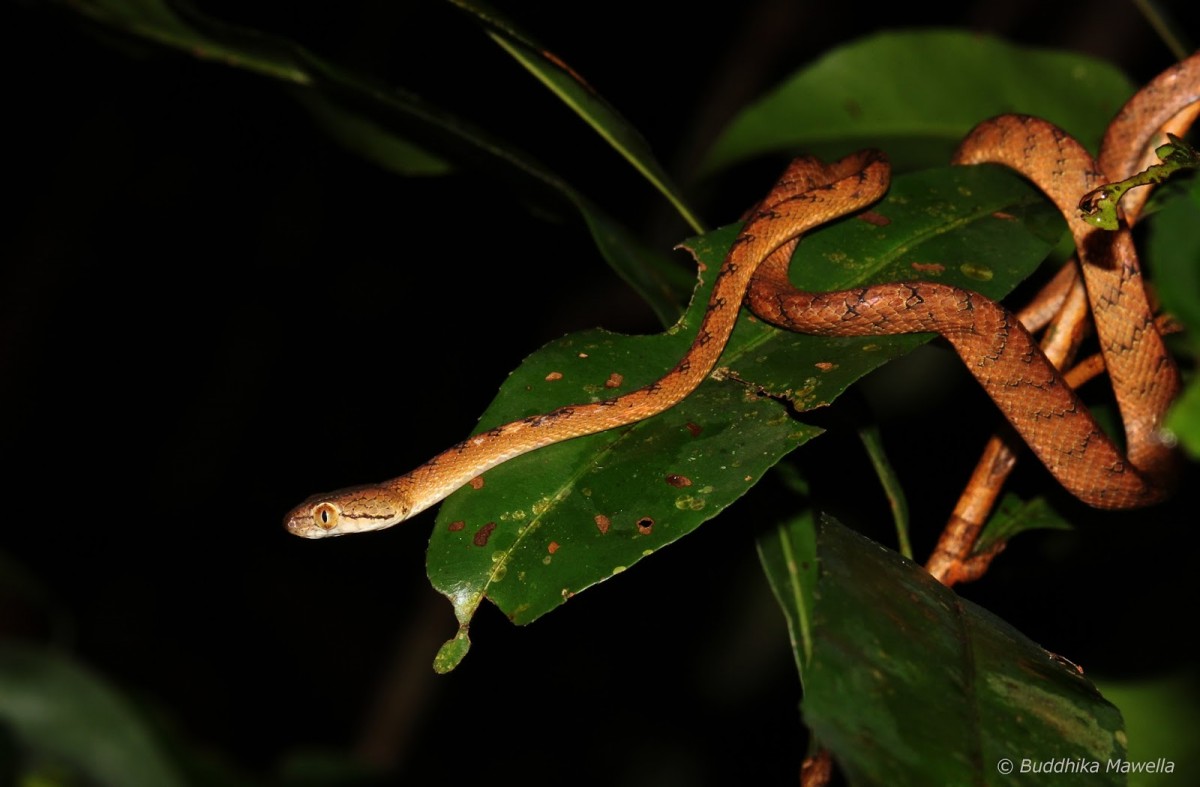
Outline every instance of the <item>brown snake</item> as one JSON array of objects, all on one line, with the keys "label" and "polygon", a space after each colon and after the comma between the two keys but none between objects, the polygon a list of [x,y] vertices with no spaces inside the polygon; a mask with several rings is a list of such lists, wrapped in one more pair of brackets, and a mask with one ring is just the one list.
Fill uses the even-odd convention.
[{"label": "brown snake", "polygon": [[547,445],[639,421],[672,407],[692,392],[713,370],[735,325],[747,288],[760,261],[780,246],[819,225],[864,207],[882,197],[889,185],[890,168],[884,155],[874,151],[861,151],[828,166],[804,158],[791,165],[736,238],[718,272],[703,320],[689,350],[674,368],[656,382],[614,399],[562,407],[551,412],[515,421],[467,439],[405,475],[389,481],[313,496],[292,510],[284,520],[288,530],[297,535],[314,538],[386,528],[411,517],[438,502],[485,471],[512,458]]},{"label": "brown snake", "polygon": [[[1098,334],[1126,430],[1127,452],[1122,455],[1013,314],[977,293],[926,281],[881,284],[839,292],[809,293],[794,289],[787,277],[788,261],[801,233],[866,206],[886,192],[890,170],[882,153],[865,150],[828,166],[811,159],[796,159],[748,220],[721,266],[698,334],[682,360],[658,381],[615,399],[569,406],[506,424],[462,442],[408,473],[393,480],[312,496],[287,514],[286,529],[297,535],[314,538],[387,528],[425,510],[490,468],[539,447],[639,421],[671,407],[690,394],[713,369],[734,326],[743,300],[763,319],[799,332],[835,336],[937,332],[948,340],[1033,451],[1064,486],[1083,501],[1100,508],[1128,508],[1154,503],[1168,492],[1174,455],[1160,436],[1163,416],[1180,387],[1180,376],[1156,329],[1127,226],[1112,234],[1082,222],[1075,209],[1080,196],[1107,181],[1099,166],[1077,142],[1045,120],[1010,114],[979,124],[961,145],[954,160],[960,164],[995,163],[1009,166],[1037,184],[1065,215],[1075,240]],[[1195,56],[1158,79],[1128,104],[1113,126],[1121,134],[1152,134],[1176,113],[1158,93],[1178,103],[1194,103],[1200,59]],[[1184,101],[1175,85],[1191,83]],[[1113,162],[1114,169],[1134,166]]]},{"label": "brown snake", "polygon": [[873,335],[936,332],[949,342],[1032,450],[1066,489],[1088,504],[1100,508],[1129,508],[1153,503],[1164,496],[1174,454],[1160,437],[1162,419],[1180,387],[1180,376],[1155,327],[1128,228],[1112,233],[1094,228],[1079,217],[1076,206],[1081,195],[1107,182],[1083,146],[1044,119],[1006,114],[980,124],[966,137],[955,156],[956,164],[999,163],[1010,167],[1038,184],[1064,214],[1075,240],[1101,346],[1126,428],[1127,457],[1113,444],[1035,341],[1010,311],[974,292],[927,281],[889,283],[840,292],[810,293],[794,289],[787,276],[793,243],[777,250],[761,265],[748,294],[748,305],[760,318],[798,332],[830,336]]}]

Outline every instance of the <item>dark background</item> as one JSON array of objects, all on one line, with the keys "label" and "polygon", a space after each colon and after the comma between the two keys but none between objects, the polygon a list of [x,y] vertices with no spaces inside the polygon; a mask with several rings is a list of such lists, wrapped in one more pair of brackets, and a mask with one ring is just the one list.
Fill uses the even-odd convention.
[{"label": "dark background", "polygon": [[[1,554],[30,576],[45,598],[0,590],[0,634],[58,643],[161,715],[164,725],[250,775],[271,775],[284,757],[306,749],[348,750],[409,780],[517,778],[528,784],[793,784],[805,743],[786,629],[756,562],[754,534],[777,521],[787,500],[768,482],[698,533],[523,630],[486,605],[472,627],[473,650],[456,673],[438,678],[429,667],[438,645],[456,630],[450,606],[424,579],[424,550],[433,514],[382,534],[312,543],[286,536],[279,524],[283,511],[314,491],[399,475],[466,435],[508,372],[536,347],[573,329],[658,330],[652,315],[603,263],[577,220],[550,196],[476,172],[408,181],[380,171],[330,142],[280,84],[90,27],[58,3],[3,4],[7,202],[0,260],[0,437],[5,458]],[[953,25],[1107,58],[1143,82],[1173,60],[1130,2],[964,3],[945,13],[766,0],[703,10],[693,3],[500,4],[501,9],[563,57],[642,131],[712,226],[733,220],[766,184],[752,168],[716,183],[693,183],[688,174],[727,118],[782,77],[835,45],[886,27]],[[346,3],[300,11],[287,2],[206,2],[204,12],[299,40],[314,51],[414,91],[514,141],[664,249],[690,233],[629,167],[465,19],[441,4]],[[1095,516],[1096,526],[1073,534],[1031,534],[1016,542],[983,583],[963,589],[1046,647],[1104,676],[1149,676],[1193,665],[1179,638],[1179,606],[1192,602],[1186,515],[1171,506],[1151,514]],[[884,432],[910,492],[919,553],[927,551],[994,414],[937,348],[924,354],[949,387],[926,391]],[[880,493],[845,485],[869,472],[851,436],[833,433],[799,460],[818,481],[824,507],[886,541],[887,508]],[[978,425],[942,426],[945,411],[978,407]],[[1196,40],[1195,7],[1180,31]],[[1032,467],[1017,483],[1046,484]]]}]

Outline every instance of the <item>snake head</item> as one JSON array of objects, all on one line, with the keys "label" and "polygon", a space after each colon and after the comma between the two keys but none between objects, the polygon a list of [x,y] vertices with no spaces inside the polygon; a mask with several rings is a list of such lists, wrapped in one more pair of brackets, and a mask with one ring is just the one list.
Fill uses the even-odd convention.
[{"label": "snake head", "polygon": [[403,497],[384,487],[369,485],[339,490],[335,492],[315,495],[294,508],[286,515],[284,522],[286,529],[294,535],[312,539],[384,529],[409,517],[410,507]]}]

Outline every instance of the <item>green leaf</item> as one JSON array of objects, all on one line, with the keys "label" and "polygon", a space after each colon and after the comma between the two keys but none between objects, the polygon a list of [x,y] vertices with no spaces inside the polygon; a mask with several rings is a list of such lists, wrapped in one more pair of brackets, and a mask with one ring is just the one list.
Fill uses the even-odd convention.
[{"label": "green leaf", "polygon": [[374,119],[339,107],[320,94],[310,92],[300,94],[299,98],[314,120],[327,134],[347,150],[368,160],[382,168],[403,176],[437,176],[446,174],[455,168],[450,162],[389,131]]},{"label": "green leaf", "polygon": [[[465,488],[442,504],[430,543],[427,569],[435,586],[452,600],[464,629],[485,595],[517,623],[529,623],[584,589],[622,571],[711,518],[749,489],[775,461],[819,432],[815,428],[795,423],[781,404],[755,395],[737,382],[709,382],[670,411],[631,426],[546,447],[486,472],[481,489]],[[569,336],[540,350],[512,374],[482,423],[493,425],[546,410],[546,400],[592,400],[634,389],[657,379],[683,353],[679,340],[690,343],[690,333],[628,338],[595,331]],[[614,372],[625,377],[619,389],[605,389],[605,382]],[[547,381],[554,374],[563,374],[562,380]],[[695,311],[685,319],[695,325]]]},{"label": "green leaf", "polygon": [[1165,423],[1165,428],[1172,433],[1190,456],[1195,459],[1200,459],[1200,377],[1196,377],[1189,382],[1182,393],[1169,410]]},{"label": "green leaf", "polygon": [[1150,228],[1145,250],[1145,264],[1153,276],[1156,291],[1164,309],[1186,326],[1188,338],[1195,352],[1200,353],[1200,241],[1200,178],[1193,178],[1181,193],[1166,201],[1162,208],[1146,219]]},{"label": "green leaf", "polygon": [[1195,746],[1194,730],[1200,729],[1200,695],[1195,674],[1179,674],[1138,680],[1095,680],[1097,685],[1107,699],[1120,709],[1125,721],[1128,740],[1128,763],[1146,766],[1129,774],[1129,787],[1166,787],[1179,784],[1186,774],[1200,771],[1200,753]]},{"label": "green leaf", "polygon": [[[560,605],[576,593],[621,571],[700,525],[737,499],[774,463],[818,432],[793,420],[786,405],[801,411],[828,404],[863,374],[918,345],[929,336],[840,339],[790,334],[743,315],[714,373],[693,395],[669,411],[631,426],[554,445],[512,460],[484,474],[482,488],[463,488],[443,504],[430,543],[427,565],[432,583],[454,603],[463,638],[477,606],[488,597],[516,623],[527,623]],[[793,263],[794,277],[812,289],[842,289],[866,282],[933,277],[1000,297],[1036,267],[1062,232],[1062,222],[1045,201],[1021,179],[994,167],[956,167],[897,177],[888,198],[873,209],[873,221],[842,220],[803,241]],[[569,336],[538,351],[513,372],[480,422],[479,431],[574,402],[596,401],[636,389],[661,377],[685,352],[702,317],[713,277],[707,274],[683,320],[665,335],[627,337],[596,331]],[[686,243],[708,272],[716,273],[737,230],[731,226]]]},{"label": "green leaf", "polygon": [[713,146],[702,169],[705,175],[761,154],[801,150],[826,156],[840,155],[864,145],[885,149],[900,170],[946,163],[962,137],[980,121],[1000,113],[1019,112],[1040,116],[1054,122],[1095,150],[1104,127],[1133,90],[1132,84],[1111,65],[1079,55],[1022,47],[965,30],[890,31],[866,37],[829,52],[740,113]]},{"label": "green leaf", "polygon": [[464,0],[450,0],[457,6],[478,20],[484,27],[490,37],[583,119],[661,193],[666,197],[695,232],[704,232],[704,226],[686,204],[680,192],[654,156],[644,137],[579,75],[562,60],[511,22],[483,3]]},{"label": "green leaf", "polygon": [[909,534],[909,516],[907,500],[899,479],[887,456],[880,431],[876,425],[859,428],[858,434],[888,500],[897,536],[897,543],[900,553],[904,556],[911,559],[913,555]]},{"label": "green leaf", "polygon": [[96,22],[156,43],[186,52],[195,57],[250,71],[297,85],[309,85],[311,77],[280,42],[244,29],[226,28],[227,39],[211,36],[198,26],[210,22],[182,2],[163,0],[78,0],[69,4],[71,8]]},{"label": "green leaf", "polygon": [[812,625],[818,573],[815,521],[811,510],[757,538],[756,546],[763,568],[773,592],[785,616],[792,648],[801,682],[805,680],[806,667],[812,656]]},{"label": "green leaf", "polygon": [[[91,0],[71,6],[91,19],[127,33],[198,56],[293,84],[301,88],[301,100],[339,143],[394,172],[434,174],[449,161],[474,163],[515,179],[530,181],[566,200],[580,214],[608,265],[644,298],[665,326],[678,319],[692,280],[668,255],[652,250],[580,192],[528,154],[412,94],[341,67],[288,40],[225,24],[196,12],[182,3],[159,0]],[[186,14],[177,13],[176,8],[188,9]]]},{"label": "green leaf", "polygon": [[11,728],[28,763],[50,763],[94,784],[116,787],[171,787],[184,784],[174,763],[165,755],[162,745],[146,722],[133,706],[102,678],[61,653],[12,643],[0,644],[0,721]]},{"label": "green leaf", "polygon": [[979,554],[985,552],[996,543],[1009,540],[1021,532],[1038,529],[1067,530],[1073,529],[1071,524],[1061,517],[1044,498],[1038,497],[1028,500],[1022,500],[1014,494],[1006,493],[982,530],[974,548],[974,553]]},{"label": "green leaf", "polygon": [[[915,564],[824,517],[817,524],[818,579],[814,615],[814,647],[806,678],[802,708],[807,725],[830,751],[852,785],[927,785],[1124,784],[1124,776],[1106,772],[1107,761],[1125,757],[1125,737],[1121,715],[1072,664],[1054,656],[989,612],[958,597]],[[1100,773],[1022,774],[1025,763],[1086,763]],[[1003,773],[1005,759],[1014,766],[1011,774]]]}]

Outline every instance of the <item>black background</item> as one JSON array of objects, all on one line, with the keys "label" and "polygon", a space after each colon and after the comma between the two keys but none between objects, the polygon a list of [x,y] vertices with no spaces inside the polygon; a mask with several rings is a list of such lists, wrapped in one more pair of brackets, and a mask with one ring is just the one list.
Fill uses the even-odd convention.
[{"label": "black background", "polygon": [[[6,205],[0,275],[0,432],[5,460],[1,551],[45,589],[46,604],[17,593],[0,596],[0,634],[58,643],[160,714],[164,724],[251,775],[272,774],[285,756],[307,749],[350,749],[400,779],[519,777],[526,784],[793,784],[805,743],[786,629],[758,567],[752,539],[782,514],[770,482],[697,533],[526,629],[516,629],[486,605],[472,627],[473,650],[455,674],[438,678],[429,667],[438,645],[456,630],[450,606],[424,579],[424,551],[432,514],[382,534],[312,543],[287,536],[278,525],[283,512],[311,492],[400,474],[466,435],[506,374],[540,344],[578,328],[657,331],[652,315],[603,263],[577,220],[550,196],[476,171],[409,181],[380,171],[330,142],[280,84],[92,28],[58,4],[5,4]],[[506,3],[499,7],[570,63],[642,131],[712,225],[731,222],[768,182],[751,168],[718,183],[693,183],[688,174],[729,115],[788,73],[835,45],[889,26],[954,25],[1107,58],[1143,82],[1173,59],[1129,2],[968,3],[940,13],[766,0],[703,10],[697,3],[561,3],[537,9]],[[205,13],[297,39],[317,52],[412,90],[514,141],[664,249],[689,233],[635,173],[463,17],[441,4],[346,3],[298,11],[290,2],[207,3]],[[1087,532],[1022,536],[984,582],[964,590],[1048,648],[1104,675],[1166,673],[1193,664],[1178,638],[1179,609],[1191,602],[1187,521],[1179,505],[1140,515],[1098,515]],[[911,493],[918,551],[927,550],[993,417],[968,381],[927,392],[884,432]],[[808,462],[829,510],[886,542],[887,507],[880,493],[843,485],[868,471],[850,435],[828,434]],[[978,426],[943,426],[945,411],[979,407]],[[952,362],[938,349],[923,354],[940,372],[956,381]],[[1017,482],[1045,484],[1032,467]]]}]

